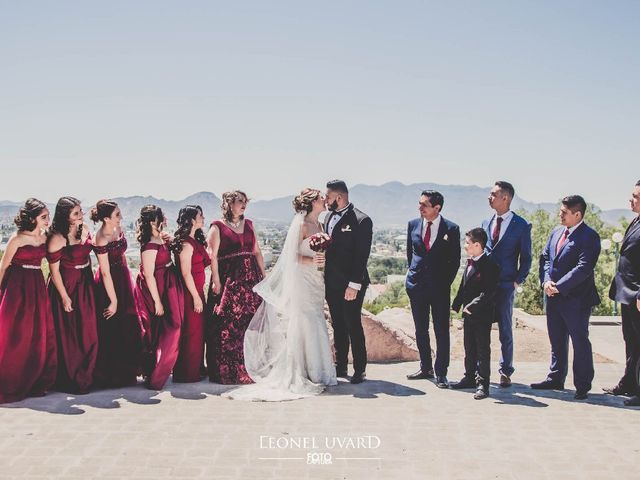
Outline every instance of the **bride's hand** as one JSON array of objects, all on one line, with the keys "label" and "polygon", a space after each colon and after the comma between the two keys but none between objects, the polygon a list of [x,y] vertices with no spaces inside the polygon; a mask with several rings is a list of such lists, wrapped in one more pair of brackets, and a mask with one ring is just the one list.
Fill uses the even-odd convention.
[{"label": "bride's hand", "polygon": [[323,252],[316,252],[313,261],[314,264],[319,267],[324,267],[326,262],[325,255]]}]

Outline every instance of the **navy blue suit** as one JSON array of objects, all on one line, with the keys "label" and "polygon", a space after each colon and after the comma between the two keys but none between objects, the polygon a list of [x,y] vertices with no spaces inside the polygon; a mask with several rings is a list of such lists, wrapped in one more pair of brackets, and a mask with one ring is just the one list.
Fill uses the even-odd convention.
[{"label": "navy blue suit", "polygon": [[588,329],[592,307],[601,302],[595,286],[594,271],[600,252],[600,237],[596,231],[582,222],[570,235],[556,256],[556,247],[566,228],[562,226],[555,228],[551,234],[541,257],[540,280],[542,285],[549,280],[555,282],[559,293],[547,299],[547,325],[551,348],[551,364],[548,379],[556,383],[564,383],[568,369],[568,341],[570,336],[574,349],[573,373],[576,390],[590,391],[594,373],[593,358]]},{"label": "navy blue suit", "polygon": [[617,270],[609,292],[609,297],[613,300],[621,303],[622,329],[625,346],[626,360],[625,373],[618,385],[626,392],[640,396],[640,387],[636,373],[640,362],[640,312],[637,307],[637,300],[640,300],[640,220],[636,218],[628,228],[622,242]]},{"label": "navy blue suit", "polygon": [[531,223],[514,213],[502,236],[497,243],[493,244],[491,227],[496,215],[483,222],[482,227],[487,232],[488,240],[485,250],[486,254],[500,267],[500,275],[498,289],[495,296],[496,308],[496,318],[499,328],[499,336],[501,344],[501,356],[499,366],[499,373],[510,376],[514,373],[513,360],[513,329],[512,324],[513,306],[515,291],[514,282],[520,284],[524,283],[530,271],[532,260]]},{"label": "navy blue suit", "polygon": [[410,301],[416,332],[416,340],[421,360],[421,370],[425,373],[433,368],[432,363],[429,333],[429,319],[432,314],[436,341],[435,375],[446,376],[449,364],[450,352],[449,326],[450,318],[450,288],[460,266],[460,231],[458,225],[441,216],[438,230],[434,242],[428,252],[425,246],[422,235],[422,218],[412,220],[408,223],[407,240],[407,257],[409,268],[406,280],[406,288]]}]

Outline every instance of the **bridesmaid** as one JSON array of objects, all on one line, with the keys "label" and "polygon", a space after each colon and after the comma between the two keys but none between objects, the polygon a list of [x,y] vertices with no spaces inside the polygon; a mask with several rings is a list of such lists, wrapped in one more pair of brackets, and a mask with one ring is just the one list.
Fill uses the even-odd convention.
[{"label": "bridesmaid", "polygon": [[99,200],[91,212],[91,218],[94,223],[103,223],[95,235],[94,250],[98,259],[98,269],[95,275],[99,346],[94,379],[95,386],[102,388],[115,388],[136,385],[142,346],[142,331],[135,304],[131,274],[127,264],[125,253],[128,247],[127,240],[121,227],[122,215],[117,203],[111,200]]},{"label": "bridesmaid", "polygon": [[204,223],[203,211],[199,205],[188,205],[180,210],[178,217],[178,226],[172,246],[175,253],[175,259],[181,273],[184,292],[184,304],[185,308],[184,317],[181,333],[178,359],[173,370],[173,382],[197,382],[201,380],[201,368],[204,358],[204,322],[203,305],[205,301],[204,291],[205,277],[205,271],[211,262],[207,252],[205,236],[202,230]]},{"label": "bridesmaid", "polygon": [[23,399],[28,396],[42,396],[52,387],[56,378],[56,340],[50,304],[47,294],[41,264],[46,254],[46,231],[49,225],[49,211],[44,203],[34,198],[29,198],[14,219],[18,231],[10,237],[0,264],[0,403],[15,402]]},{"label": "bridesmaid", "polygon": [[79,200],[73,197],[66,196],[59,199],[56,207],[47,245],[50,274],[48,290],[52,308],[58,348],[58,370],[55,388],[61,391],[80,394],[88,393],[92,383],[98,348],[95,295],[90,256],[93,247],[91,235],[87,225],[82,222],[84,217]]},{"label": "bridesmaid", "polygon": [[244,366],[243,342],[245,331],[262,299],[251,289],[265,277],[264,263],[252,222],[243,217],[248,201],[246,193],[236,190],[222,194],[222,219],[212,222],[207,238],[207,249],[211,258],[212,278],[210,285],[208,311],[213,313],[209,328],[207,344],[207,365],[210,381],[226,384],[240,384],[253,383]]},{"label": "bridesmaid", "polygon": [[150,389],[159,390],[163,388],[177,360],[180,336],[180,330],[184,315],[183,292],[175,267],[171,260],[168,244],[161,233],[166,221],[161,209],[154,205],[147,205],[141,209],[140,217],[137,221],[137,238],[141,247],[141,265],[134,292],[137,306],[144,330],[144,351],[143,372],[145,376],[145,386]]}]

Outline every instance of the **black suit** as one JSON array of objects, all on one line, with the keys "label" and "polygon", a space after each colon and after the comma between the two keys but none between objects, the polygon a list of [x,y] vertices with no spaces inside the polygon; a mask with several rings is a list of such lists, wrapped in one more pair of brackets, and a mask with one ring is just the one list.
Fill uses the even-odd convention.
[{"label": "black suit", "polygon": [[609,294],[611,299],[621,303],[623,337],[625,342],[626,358],[625,372],[619,384],[625,391],[640,396],[640,387],[636,373],[640,359],[640,313],[637,308],[637,301],[640,297],[640,219],[635,219],[626,231],[621,247],[617,272],[612,282]]},{"label": "black suit", "polygon": [[464,323],[465,371],[465,377],[472,379],[477,374],[476,381],[483,384],[488,391],[490,379],[490,344],[492,323],[496,320],[495,311],[495,304],[500,272],[498,265],[485,255],[482,255],[469,270],[464,272],[458,292],[452,304],[452,310],[459,311],[463,306],[472,313],[463,313]]},{"label": "black suit", "polygon": [[[366,289],[370,282],[367,266],[372,240],[372,221],[368,216],[350,204],[335,225],[331,234],[332,240],[326,252],[325,281],[326,300],[329,306],[333,329],[337,370],[347,370],[349,346],[351,345],[355,374],[363,373],[366,369],[367,357],[364,334],[361,321],[361,311]],[[345,292],[350,282],[362,285],[354,301],[348,301],[344,299]],[[333,212],[325,218],[325,231],[327,231],[331,217],[338,214]]]},{"label": "black suit", "polygon": [[435,375],[446,376],[449,364],[450,352],[449,324],[450,320],[450,289],[460,265],[460,235],[459,226],[441,216],[435,240],[428,251],[425,246],[422,231],[422,218],[412,220],[408,223],[407,242],[407,258],[409,266],[406,281],[406,288],[410,301],[416,332],[416,339],[421,361],[421,369],[424,373],[432,369],[432,363],[429,330],[429,318],[432,314],[436,341]]}]

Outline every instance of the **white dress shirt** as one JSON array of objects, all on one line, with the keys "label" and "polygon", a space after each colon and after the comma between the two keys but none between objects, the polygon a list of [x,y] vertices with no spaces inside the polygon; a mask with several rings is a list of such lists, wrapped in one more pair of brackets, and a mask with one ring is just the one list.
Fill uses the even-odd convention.
[{"label": "white dress shirt", "polygon": [[[429,245],[429,248],[431,248],[437,237],[438,232],[441,219],[441,217],[438,213],[438,215],[432,222],[431,229],[431,233]],[[423,217],[422,220],[421,237],[423,241],[426,233],[427,223],[428,221]]]},{"label": "white dress shirt", "polygon": [[508,226],[514,215],[514,213],[510,210],[505,213],[501,215],[494,215],[494,216],[490,224],[490,237],[492,237],[498,217],[501,217],[503,220],[501,224],[498,241],[501,240]]}]

